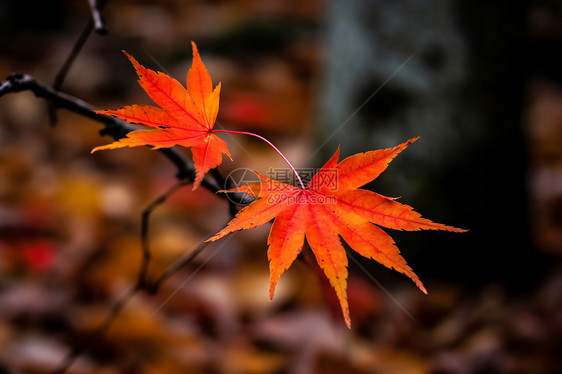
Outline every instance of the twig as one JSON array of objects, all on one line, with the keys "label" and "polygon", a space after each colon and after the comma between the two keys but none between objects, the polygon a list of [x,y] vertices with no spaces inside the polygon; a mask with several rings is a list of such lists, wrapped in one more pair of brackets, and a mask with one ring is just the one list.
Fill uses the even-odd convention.
[{"label": "twig", "polygon": [[[55,77],[53,84],[53,89],[60,90],[65,79],[71,67],[82,48],[89,37],[93,29],[93,21],[89,19],[78,39],[74,45],[69,56],[68,56],[63,65]],[[47,110],[49,119],[50,126],[54,126],[58,120],[56,111],[57,107],[53,103],[49,102]]]},{"label": "twig", "polygon": [[148,269],[151,258],[151,253],[149,243],[149,222],[150,216],[155,209],[161,205],[172,195],[182,187],[186,185],[189,181],[184,179],[179,181],[155,199],[143,209],[141,221],[141,247],[142,255],[140,268],[136,283],[123,297],[115,302],[106,316],[103,322],[79,344],[76,344],[53,374],[63,374],[69,369],[79,356],[89,348],[95,340],[107,332],[113,323],[132,298],[140,291],[144,290],[153,294],[157,293],[164,280],[191,262],[195,257],[204,248],[200,245],[188,253],[193,256],[190,256],[188,261],[183,258],[175,262],[165,270],[163,274],[158,278],[157,282],[149,283],[147,279]]},{"label": "twig", "polygon": [[[51,102],[58,107],[68,110],[101,123],[106,127],[99,132],[103,135],[110,135],[115,139],[119,139],[125,137],[127,133],[138,129],[139,128],[113,117],[95,113],[96,108],[92,105],[80,99],[39,83],[31,76],[18,73],[13,73],[8,76],[6,80],[0,84],[0,97],[9,93],[16,93],[26,91],[32,91],[36,96]],[[175,147],[157,149],[161,153],[175,165],[178,171],[176,177],[180,180],[188,179],[194,181],[195,171],[192,163],[181,151],[180,153]],[[223,188],[217,181],[211,178],[206,175],[200,186],[214,193],[215,193]],[[218,196],[233,204],[224,194],[218,194]],[[218,175],[216,171],[213,175]]]},{"label": "twig", "polygon": [[93,22],[94,30],[97,34],[103,35],[107,34],[107,29],[105,23],[101,14],[101,11],[105,5],[106,0],[97,1],[95,0],[88,0],[91,12]]},{"label": "twig", "polygon": [[148,288],[147,286],[147,291],[154,294],[157,293],[163,283],[182,268],[186,266],[200,253],[211,243],[204,241],[189,252],[169,266]]},{"label": "twig", "polygon": [[174,193],[189,182],[187,179],[180,180],[161,195],[144,208],[141,215],[141,238],[142,260],[139,272],[137,284],[139,288],[143,288],[147,287],[147,282],[148,268],[151,257],[149,238],[149,220],[152,213],[156,208],[162,204]]},{"label": "twig", "polygon": [[[53,84],[53,88],[58,91],[62,89],[63,83],[73,63],[93,31],[101,35],[107,34],[107,30],[104,23],[101,15],[101,11],[107,2],[106,0],[102,0],[98,3],[94,0],[88,0],[91,11],[91,18],[89,18],[73,47],[68,57],[55,77]],[[52,127],[57,122],[56,105],[49,103],[48,110],[49,122]]]},{"label": "twig", "polygon": [[[149,222],[150,216],[155,209],[166,201],[169,197],[183,186],[194,180],[195,172],[193,165],[182,153],[173,147],[158,149],[161,153],[175,165],[178,170],[176,177],[179,181],[143,209],[141,223],[142,259],[136,284],[120,299],[114,304],[102,324],[86,339],[79,344],[76,344],[53,374],[64,374],[75,361],[77,357],[90,347],[93,341],[107,331],[126,305],[141,289],[151,293],[157,293],[161,285],[171,276],[190,263],[209,244],[204,241],[184,256],[172,264],[152,283],[147,280],[148,269],[151,257],[149,242]],[[0,97],[10,93],[29,91],[61,108],[65,109],[104,124],[105,128],[99,132],[103,135],[110,135],[116,139],[124,137],[128,132],[136,130],[137,127],[113,117],[95,113],[96,107],[82,100],[39,83],[31,76],[18,73],[8,75],[6,81],[0,83]],[[200,186],[214,193],[226,187],[227,182],[217,170],[213,169],[211,174],[214,178],[205,177]],[[232,214],[236,213],[237,205],[223,193],[217,195],[229,202],[229,209]]]},{"label": "twig", "polygon": [[79,356],[87,349],[91,346],[94,341],[107,332],[120,313],[128,303],[140,289],[138,284],[132,288],[120,299],[115,304],[114,303],[102,324],[87,337],[78,344],[74,345],[71,351],[67,355],[53,374],[64,374],[74,363]]}]

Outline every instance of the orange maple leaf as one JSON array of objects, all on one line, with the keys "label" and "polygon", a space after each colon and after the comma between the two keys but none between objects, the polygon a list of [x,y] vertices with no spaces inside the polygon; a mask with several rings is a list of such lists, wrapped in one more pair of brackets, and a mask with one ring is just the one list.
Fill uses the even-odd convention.
[{"label": "orange maple leaf", "polygon": [[107,145],[96,147],[91,151],[146,145],[151,145],[154,149],[170,147],[176,145],[190,147],[196,172],[193,189],[199,186],[206,172],[222,163],[222,153],[231,158],[226,143],[212,132],[219,108],[220,82],[213,91],[211,78],[200,58],[196,45],[192,41],[193,55],[193,63],[187,75],[187,90],[178,81],[163,73],[154,71],[144,67],[125,51],[123,52],[131,62],[139,77],[139,83],[150,97],[160,108],[148,105],[133,105],[114,110],[100,110],[95,113],[111,115],[130,123],[142,124],[154,128],[150,130],[139,130],[128,133],[126,137]]},{"label": "orange maple leaf", "polygon": [[461,232],[466,231],[434,222],[424,218],[411,207],[371,191],[358,188],[379,176],[395,156],[419,138],[414,138],[394,148],[372,151],[351,156],[338,163],[339,148],[329,161],[317,172],[304,189],[270,179],[256,173],[262,181],[221,192],[241,192],[259,198],[243,209],[230,221],[226,227],[207,241],[214,241],[234,231],[257,227],[275,218],[268,239],[268,255],[270,270],[270,299],[272,299],[276,285],[281,275],[293,263],[303,246],[305,238],[338,297],[346,324],[350,327],[349,309],[346,295],[347,281],[347,258],[345,250],[340,241],[339,236],[353,249],[360,254],[408,276],[426,294],[425,287],[401,255],[392,238],[378,226],[400,230],[442,230]]}]

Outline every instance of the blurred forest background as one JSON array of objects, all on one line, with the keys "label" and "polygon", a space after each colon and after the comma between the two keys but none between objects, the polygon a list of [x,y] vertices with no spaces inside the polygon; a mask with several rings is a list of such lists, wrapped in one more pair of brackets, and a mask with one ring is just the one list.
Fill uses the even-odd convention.
[{"label": "blurred forest background", "polygon": [[[350,262],[349,294],[353,331],[345,329],[338,306],[312,271],[299,261],[282,277],[274,301],[268,302],[267,225],[212,244],[187,268],[171,277],[155,296],[140,291],[126,306],[107,332],[93,341],[67,372],[72,373],[428,373],[441,374],[498,373],[561,373],[562,365],[562,5],[559,1],[380,0],[265,0],[202,1],[160,0],[108,0],[103,12],[108,35],[92,34],[71,68],[61,90],[101,108],[115,108],[136,103],[150,103],[121,49],[127,50],[147,67],[165,71],[183,83],[191,61],[190,40],[195,41],[215,84],[223,82],[218,122],[230,129],[258,132],[275,143],[297,167],[320,167],[341,143],[343,156],[396,145],[417,135],[422,138],[400,155],[370,188],[385,195],[398,196],[429,219],[471,230],[463,235],[440,232],[391,232],[403,254],[430,291],[426,297],[405,277],[356,255]],[[140,226],[141,209],[175,182],[175,169],[169,161],[147,147],[90,153],[92,148],[112,141],[99,135],[100,123],[60,109],[56,126],[49,126],[46,102],[29,92],[0,96],[0,373],[51,373],[72,348],[83,343],[137,279],[141,259]],[[43,84],[51,85],[91,15],[87,1],[0,1],[0,80],[15,71],[30,74]],[[153,213],[150,229],[153,256],[149,277],[154,277],[204,239],[224,226],[230,217],[227,203],[204,189],[194,192],[186,185]],[[270,167],[284,167],[282,159],[256,139],[224,136],[234,157],[218,168],[225,176],[240,166],[266,173]]]}]

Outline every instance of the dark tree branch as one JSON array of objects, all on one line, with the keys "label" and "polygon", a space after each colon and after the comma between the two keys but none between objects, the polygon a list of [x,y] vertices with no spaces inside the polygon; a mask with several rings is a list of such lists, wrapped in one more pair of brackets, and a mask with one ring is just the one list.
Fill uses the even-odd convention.
[{"label": "dark tree branch", "polygon": [[[149,243],[149,219],[153,211],[162,204],[174,193],[187,184],[194,180],[195,172],[192,162],[174,147],[157,150],[175,165],[178,171],[176,176],[179,181],[143,209],[141,220],[141,242],[142,259],[136,284],[120,299],[113,305],[101,325],[80,343],[75,345],[54,373],[61,374],[66,372],[80,355],[90,347],[93,342],[107,331],[130,300],[141,290],[154,294],[158,292],[162,284],[174,274],[189,264],[209,243],[203,242],[172,264],[153,282],[148,281],[148,270],[151,258],[151,253]],[[99,131],[101,135],[109,135],[116,139],[124,138],[127,133],[138,128],[111,116],[95,114],[96,107],[82,100],[50,87],[40,84],[31,76],[18,73],[13,73],[8,76],[6,80],[0,84],[0,97],[10,93],[17,93],[27,91],[33,92],[37,97],[45,99],[57,107],[65,109],[101,123],[106,127]],[[217,170],[213,169],[210,173],[214,178],[205,177],[200,186],[214,193],[224,188],[230,188],[229,181],[225,180]],[[229,194],[230,198],[225,194],[217,195],[228,201],[231,214],[235,214],[238,206],[232,201],[241,201],[242,194]]]},{"label": "dark tree branch", "polygon": [[[55,77],[53,84],[53,88],[58,91],[60,91],[67,75],[73,63],[93,31],[101,35],[107,34],[107,30],[104,23],[101,15],[101,11],[107,2],[106,0],[101,0],[99,3],[94,0],[88,0],[91,11],[91,17],[87,22],[63,65]],[[56,105],[50,102],[48,107],[49,123],[54,126],[57,120],[56,109]]]},{"label": "dark tree branch", "polygon": [[[90,35],[93,29],[93,21],[89,19],[78,39],[74,45],[69,56],[68,56],[63,65],[55,77],[53,84],[53,88],[57,91],[61,89],[64,81],[69,71],[77,56],[86,42]],[[55,125],[57,121],[57,111],[56,113],[57,106],[53,103],[49,102],[47,110],[48,112],[49,122],[51,126]]]},{"label": "dark tree branch", "polygon": [[72,65],[91,34],[93,30],[93,21],[89,19],[74,45],[69,55],[59,71],[56,76],[53,85],[53,89],[60,90],[65,79]]},{"label": "dark tree branch", "polygon": [[147,291],[154,294],[158,292],[162,284],[173,275],[186,266],[200,253],[211,243],[203,241],[199,244],[189,252],[169,266],[158,278],[147,287]]},{"label": "dark tree branch", "polygon": [[101,35],[107,35],[107,29],[105,23],[101,14],[101,11],[105,5],[106,0],[97,1],[95,0],[88,0],[91,12],[93,24],[94,31]]},{"label": "dark tree branch", "polygon": [[[52,103],[56,106],[81,115],[103,124],[106,127],[99,132],[103,135],[111,135],[115,140],[125,137],[127,133],[138,129],[139,128],[113,117],[95,113],[96,107],[80,99],[39,83],[31,76],[18,73],[13,73],[8,76],[6,80],[0,84],[0,97],[9,93],[16,93],[26,91],[31,91],[38,97],[42,98]],[[180,180],[188,179],[194,181],[195,171],[192,163],[184,154],[173,147],[157,149],[161,153],[175,165],[178,171],[176,176]],[[221,181],[206,176],[201,183],[202,187],[214,193],[222,189],[224,185],[224,178],[219,177]],[[233,206],[235,204],[223,194],[216,195],[226,200]],[[212,175],[216,177],[220,175],[219,171],[214,171]]]},{"label": "dark tree branch", "polygon": [[136,294],[140,289],[138,284],[126,293],[123,297],[113,304],[106,317],[99,327],[95,330],[87,337],[77,344],[73,345],[71,350],[53,373],[54,374],[64,374],[74,363],[79,356],[90,347],[95,341],[106,333],[120,313],[128,303]]},{"label": "dark tree branch", "polygon": [[137,283],[139,288],[145,288],[147,284],[148,267],[151,259],[151,254],[149,240],[149,220],[152,213],[155,209],[166,201],[170,196],[189,182],[187,179],[179,180],[179,181],[145,207],[142,212],[141,217],[141,238],[142,260]]},{"label": "dark tree branch", "polygon": [[143,209],[141,223],[141,247],[142,255],[140,268],[136,283],[125,295],[114,303],[102,323],[92,332],[78,344],[75,344],[72,349],[67,355],[53,374],[63,374],[71,367],[78,357],[91,347],[94,341],[106,333],[131,299],[140,291],[145,291],[152,294],[156,294],[164,281],[187,265],[206,247],[208,243],[204,242],[193,249],[185,256],[173,263],[152,283],[148,281],[148,270],[151,258],[151,254],[149,242],[149,222],[150,216],[155,209],[161,205],[171,196],[181,188],[190,182],[184,179],[179,181],[155,199]]}]

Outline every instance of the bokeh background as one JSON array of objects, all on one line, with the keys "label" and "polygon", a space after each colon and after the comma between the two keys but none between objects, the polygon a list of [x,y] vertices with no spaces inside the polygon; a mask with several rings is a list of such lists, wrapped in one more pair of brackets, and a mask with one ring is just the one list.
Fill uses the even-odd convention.
[{"label": "bokeh background", "polygon": [[[136,294],[105,335],[98,337],[70,368],[69,373],[534,373],[559,373],[562,369],[562,118],[562,5],[555,0],[474,2],[467,0],[394,1],[326,0],[149,1],[109,0],[103,11],[109,34],[91,36],[71,68],[62,90],[104,109],[149,102],[121,49],[125,49],[146,66],[184,80],[191,61],[190,40],[195,41],[215,83],[223,82],[218,123],[230,129],[257,132],[274,142],[297,167],[320,167],[341,143],[343,156],[396,145],[417,135],[422,138],[399,156],[381,177],[367,187],[413,206],[427,218],[471,230],[463,234],[436,232],[390,232],[407,260],[430,292],[425,296],[405,277],[351,253],[349,291],[353,330],[345,329],[337,303],[316,273],[299,260],[281,279],[274,301],[268,301],[267,226],[240,233],[208,247],[190,266],[167,281],[157,295]],[[111,141],[99,135],[99,123],[59,110],[57,126],[49,127],[46,103],[27,92],[0,97],[0,373],[50,373],[73,347],[82,343],[135,282],[140,266],[140,216],[143,207],[175,182],[175,168],[159,154],[143,147],[90,154],[91,148]],[[87,0],[46,2],[0,1],[0,80],[15,71],[29,74],[50,86],[90,16]],[[155,211],[150,224],[150,242],[154,253],[149,276],[154,277],[228,222],[228,204],[202,188],[193,193],[187,185]],[[284,167],[282,159],[256,139],[224,135],[234,158],[218,168],[224,176],[241,167],[267,172],[270,167]]]}]

